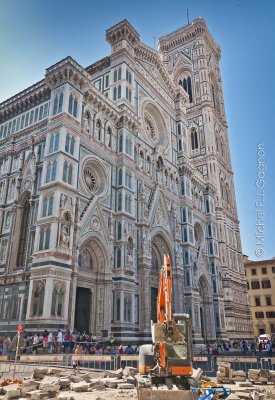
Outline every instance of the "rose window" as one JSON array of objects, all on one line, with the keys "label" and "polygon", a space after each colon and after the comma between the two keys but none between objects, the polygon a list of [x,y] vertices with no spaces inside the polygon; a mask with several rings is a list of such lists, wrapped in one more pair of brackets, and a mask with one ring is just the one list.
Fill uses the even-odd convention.
[{"label": "rose window", "polygon": [[147,132],[151,138],[155,141],[157,137],[157,134],[156,127],[153,121],[148,113],[145,113],[144,117],[145,127]]},{"label": "rose window", "polygon": [[88,189],[92,192],[96,191],[98,186],[96,175],[94,173],[90,168],[86,167],[84,170],[84,180],[86,185]]}]

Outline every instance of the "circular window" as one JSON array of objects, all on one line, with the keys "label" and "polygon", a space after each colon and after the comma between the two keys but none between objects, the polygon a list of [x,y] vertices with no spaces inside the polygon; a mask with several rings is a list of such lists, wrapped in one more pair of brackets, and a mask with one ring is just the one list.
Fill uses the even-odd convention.
[{"label": "circular window", "polygon": [[87,187],[89,191],[94,192],[96,191],[98,187],[97,178],[92,169],[88,167],[85,167],[84,172],[84,180]]}]

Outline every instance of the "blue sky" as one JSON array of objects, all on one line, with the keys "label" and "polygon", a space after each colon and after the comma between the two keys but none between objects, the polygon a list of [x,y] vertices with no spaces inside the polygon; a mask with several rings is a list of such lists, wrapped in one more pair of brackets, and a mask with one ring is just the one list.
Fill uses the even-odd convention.
[{"label": "blue sky", "polygon": [[[209,28],[222,50],[221,69],[234,175],[243,250],[251,259],[267,259],[275,256],[274,240],[275,236],[275,160],[275,141],[273,125],[275,82],[274,30],[275,4],[274,0],[181,0],[121,1],[47,0],[0,0],[0,102],[15,94],[43,78],[45,69],[69,54],[84,67],[109,54],[109,46],[105,41],[105,30],[126,17],[141,35],[141,40],[150,46],[154,46],[154,39],[171,32],[186,24],[186,9],[188,6],[190,20],[199,17],[205,18]],[[258,195],[261,190],[256,185],[258,160],[257,151],[258,143],[264,146],[264,159],[267,167],[264,180],[264,221],[264,246],[257,246],[255,237],[257,225],[256,202],[260,200]],[[263,247],[264,255],[260,258],[254,253],[258,247]]]}]

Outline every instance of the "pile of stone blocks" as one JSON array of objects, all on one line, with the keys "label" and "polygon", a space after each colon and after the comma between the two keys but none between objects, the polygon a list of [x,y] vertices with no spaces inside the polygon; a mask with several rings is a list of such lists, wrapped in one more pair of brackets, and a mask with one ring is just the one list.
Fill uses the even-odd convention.
[{"label": "pile of stone blocks", "polygon": [[237,371],[233,371],[232,374],[232,378],[234,382],[234,383],[239,382],[245,382],[246,380],[246,372],[242,371],[243,370],[239,370]]},{"label": "pile of stone blocks", "polygon": [[218,362],[217,378],[217,382],[218,384],[222,384],[226,383],[228,384],[233,383],[233,371],[231,368],[231,364],[228,362],[220,362],[222,361]]},{"label": "pile of stone blocks", "polygon": [[253,369],[249,369],[248,372],[248,378],[250,382],[255,383],[275,383],[275,371],[273,371],[266,369],[261,369],[257,370]]},{"label": "pile of stone blocks", "polygon": [[[129,367],[128,367],[114,371],[105,371],[101,377],[95,378],[93,372],[74,374],[67,376],[61,376],[61,370],[57,368],[35,368],[32,379],[28,379],[23,381],[22,385],[13,384],[0,388],[0,395],[5,395],[5,399],[9,400],[18,399],[23,397],[32,400],[37,400],[55,398],[63,398],[62,391],[71,392],[93,392],[98,390],[117,389],[121,391],[126,390],[131,390],[135,388],[137,381],[136,377],[137,373],[137,369]],[[66,400],[70,400],[72,397],[66,398]]]}]

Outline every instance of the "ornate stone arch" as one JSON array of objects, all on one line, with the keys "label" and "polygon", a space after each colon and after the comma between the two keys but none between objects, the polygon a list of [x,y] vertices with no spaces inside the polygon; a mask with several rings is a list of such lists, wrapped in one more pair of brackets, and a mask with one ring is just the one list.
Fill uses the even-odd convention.
[{"label": "ornate stone arch", "polygon": [[95,274],[100,273],[110,272],[111,268],[111,258],[108,250],[103,243],[101,235],[97,231],[91,235],[90,233],[85,234],[80,242],[79,246],[78,267],[78,272],[91,272]]}]

